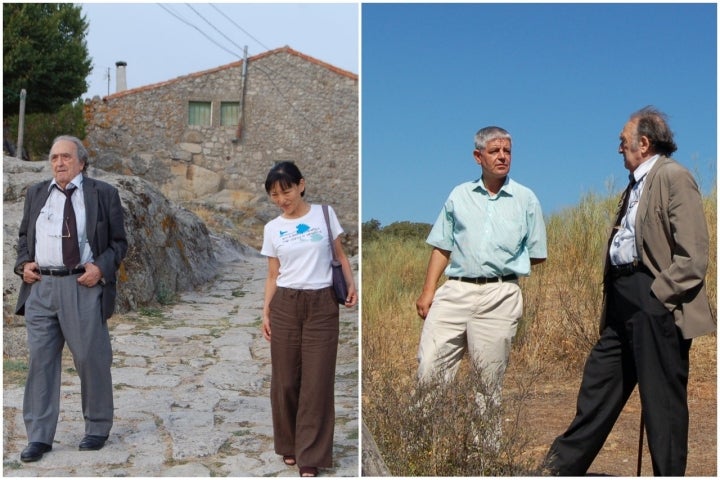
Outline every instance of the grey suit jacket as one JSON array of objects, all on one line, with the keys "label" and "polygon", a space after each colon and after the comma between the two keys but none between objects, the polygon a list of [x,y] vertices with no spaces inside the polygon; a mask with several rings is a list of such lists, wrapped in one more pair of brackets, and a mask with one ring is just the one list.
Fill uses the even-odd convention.
[{"label": "grey suit jacket", "polygon": [[[104,282],[102,294],[102,312],[103,320],[107,319],[114,313],[116,293],[116,273],[127,252],[128,246],[124,227],[123,214],[119,194],[116,188],[104,182],[85,176],[83,180],[83,190],[86,212],[86,229],[95,264],[102,270]],[[34,261],[36,240],[35,229],[36,221],[49,195],[50,179],[36,184],[28,188],[25,200],[23,217],[20,225],[15,272],[22,276],[21,266],[26,262]],[[23,282],[21,286],[15,312],[20,315],[24,315],[24,307],[32,285]]]},{"label": "grey suit jacket", "polygon": [[[676,324],[686,340],[716,331],[716,323],[711,311],[705,285],[705,278],[708,266],[709,244],[708,230],[699,189],[690,172],[672,159],[661,156],[647,175],[638,207],[636,221],[636,244],[639,259],[653,274],[652,292],[674,316]],[[599,328],[604,328],[607,305],[605,299]],[[605,276],[609,271],[609,256],[606,250]]]}]

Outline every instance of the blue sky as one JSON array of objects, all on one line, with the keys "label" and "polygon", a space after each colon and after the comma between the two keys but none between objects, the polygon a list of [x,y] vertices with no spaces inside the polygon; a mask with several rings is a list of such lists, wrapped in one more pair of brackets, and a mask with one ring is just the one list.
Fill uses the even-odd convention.
[{"label": "blue sky", "polygon": [[603,195],[620,191],[627,181],[627,172],[617,151],[619,134],[630,113],[651,104],[667,113],[679,148],[674,157],[695,173],[704,193],[716,184],[717,144],[717,59],[716,4],[706,4],[363,4],[362,9],[361,131],[362,165],[362,222],[375,218],[385,226],[395,221],[434,222],[453,185],[480,177],[480,170],[472,156],[474,133],[481,127],[494,124],[508,129],[514,138],[511,177],[534,190],[547,216],[575,204],[588,192]]},{"label": "blue sky", "polygon": [[89,23],[87,42],[94,69],[88,78],[89,88],[83,98],[108,95],[108,67],[110,71],[110,94],[116,91],[115,73],[117,61],[125,61],[128,88],[133,88],[173,79],[177,77],[231,63],[242,58],[243,47],[247,46],[250,56],[287,45],[296,50],[338,67],[355,73],[359,73],[359,6],[355,4],[263,3],[205,3],[195,4],[171,3],[84,3],[82,9]]}]

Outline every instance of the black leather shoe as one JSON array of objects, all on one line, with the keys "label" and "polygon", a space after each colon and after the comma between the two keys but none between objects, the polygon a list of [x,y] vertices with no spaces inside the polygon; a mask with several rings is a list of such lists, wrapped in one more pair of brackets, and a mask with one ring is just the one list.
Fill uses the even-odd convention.
[{"label": "black leather shoe", "polygon": [[37,461],[41,459],[45,453],[49,452],[52,448],[52,446],[44,443],[38,442],[30,442],[26,448],[22,451],[20,457],[21,461],[26,462],[32,462]]},{"label": "black leather shoe", "polygon": [[108,437],[107,436],[87,435],[82,439],[79,445],[79,451],[91,451],[98,450],[102,449]]}]

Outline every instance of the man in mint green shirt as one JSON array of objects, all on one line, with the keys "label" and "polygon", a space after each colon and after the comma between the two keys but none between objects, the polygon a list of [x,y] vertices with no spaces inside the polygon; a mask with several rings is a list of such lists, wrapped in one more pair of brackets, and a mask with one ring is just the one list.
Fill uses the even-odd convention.
[{"label": "man in mint green shirt", "polygon": [[[456,186],[448,198],[426,241],[433,246],[422,292],[416,303],[418,314],[425,320],[418,352],[418,380],[423,383],[441,375],[444,380],[453,379],[466,348],[476,368],[481,369],[485,387],[479,386],[476,395],[480,407],[499,404],[501,383],[509,358],[511,343],[522,315],[523,301],[517,277],[530,275],[531,265],[543,262],[547,255],[545,226],[539,201],[531,190],[510,179],[511,153],[511,136],[505,129],[490,126],[479,130],[475,137],[474,157],[482,170],[482,178]],[[443,272],[449,278],[435,291],[438,282]]]}]

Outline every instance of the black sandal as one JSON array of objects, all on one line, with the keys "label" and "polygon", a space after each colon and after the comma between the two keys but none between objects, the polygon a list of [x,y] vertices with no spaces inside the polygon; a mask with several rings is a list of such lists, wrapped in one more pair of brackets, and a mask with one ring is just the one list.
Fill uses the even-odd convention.
[{"label": "black sandal", "polygon": [[294,455],[285,455],[284,454],[283,459],[284,464],[289,465],[287,466],[292,466],[296,465],[296,460]]}]

